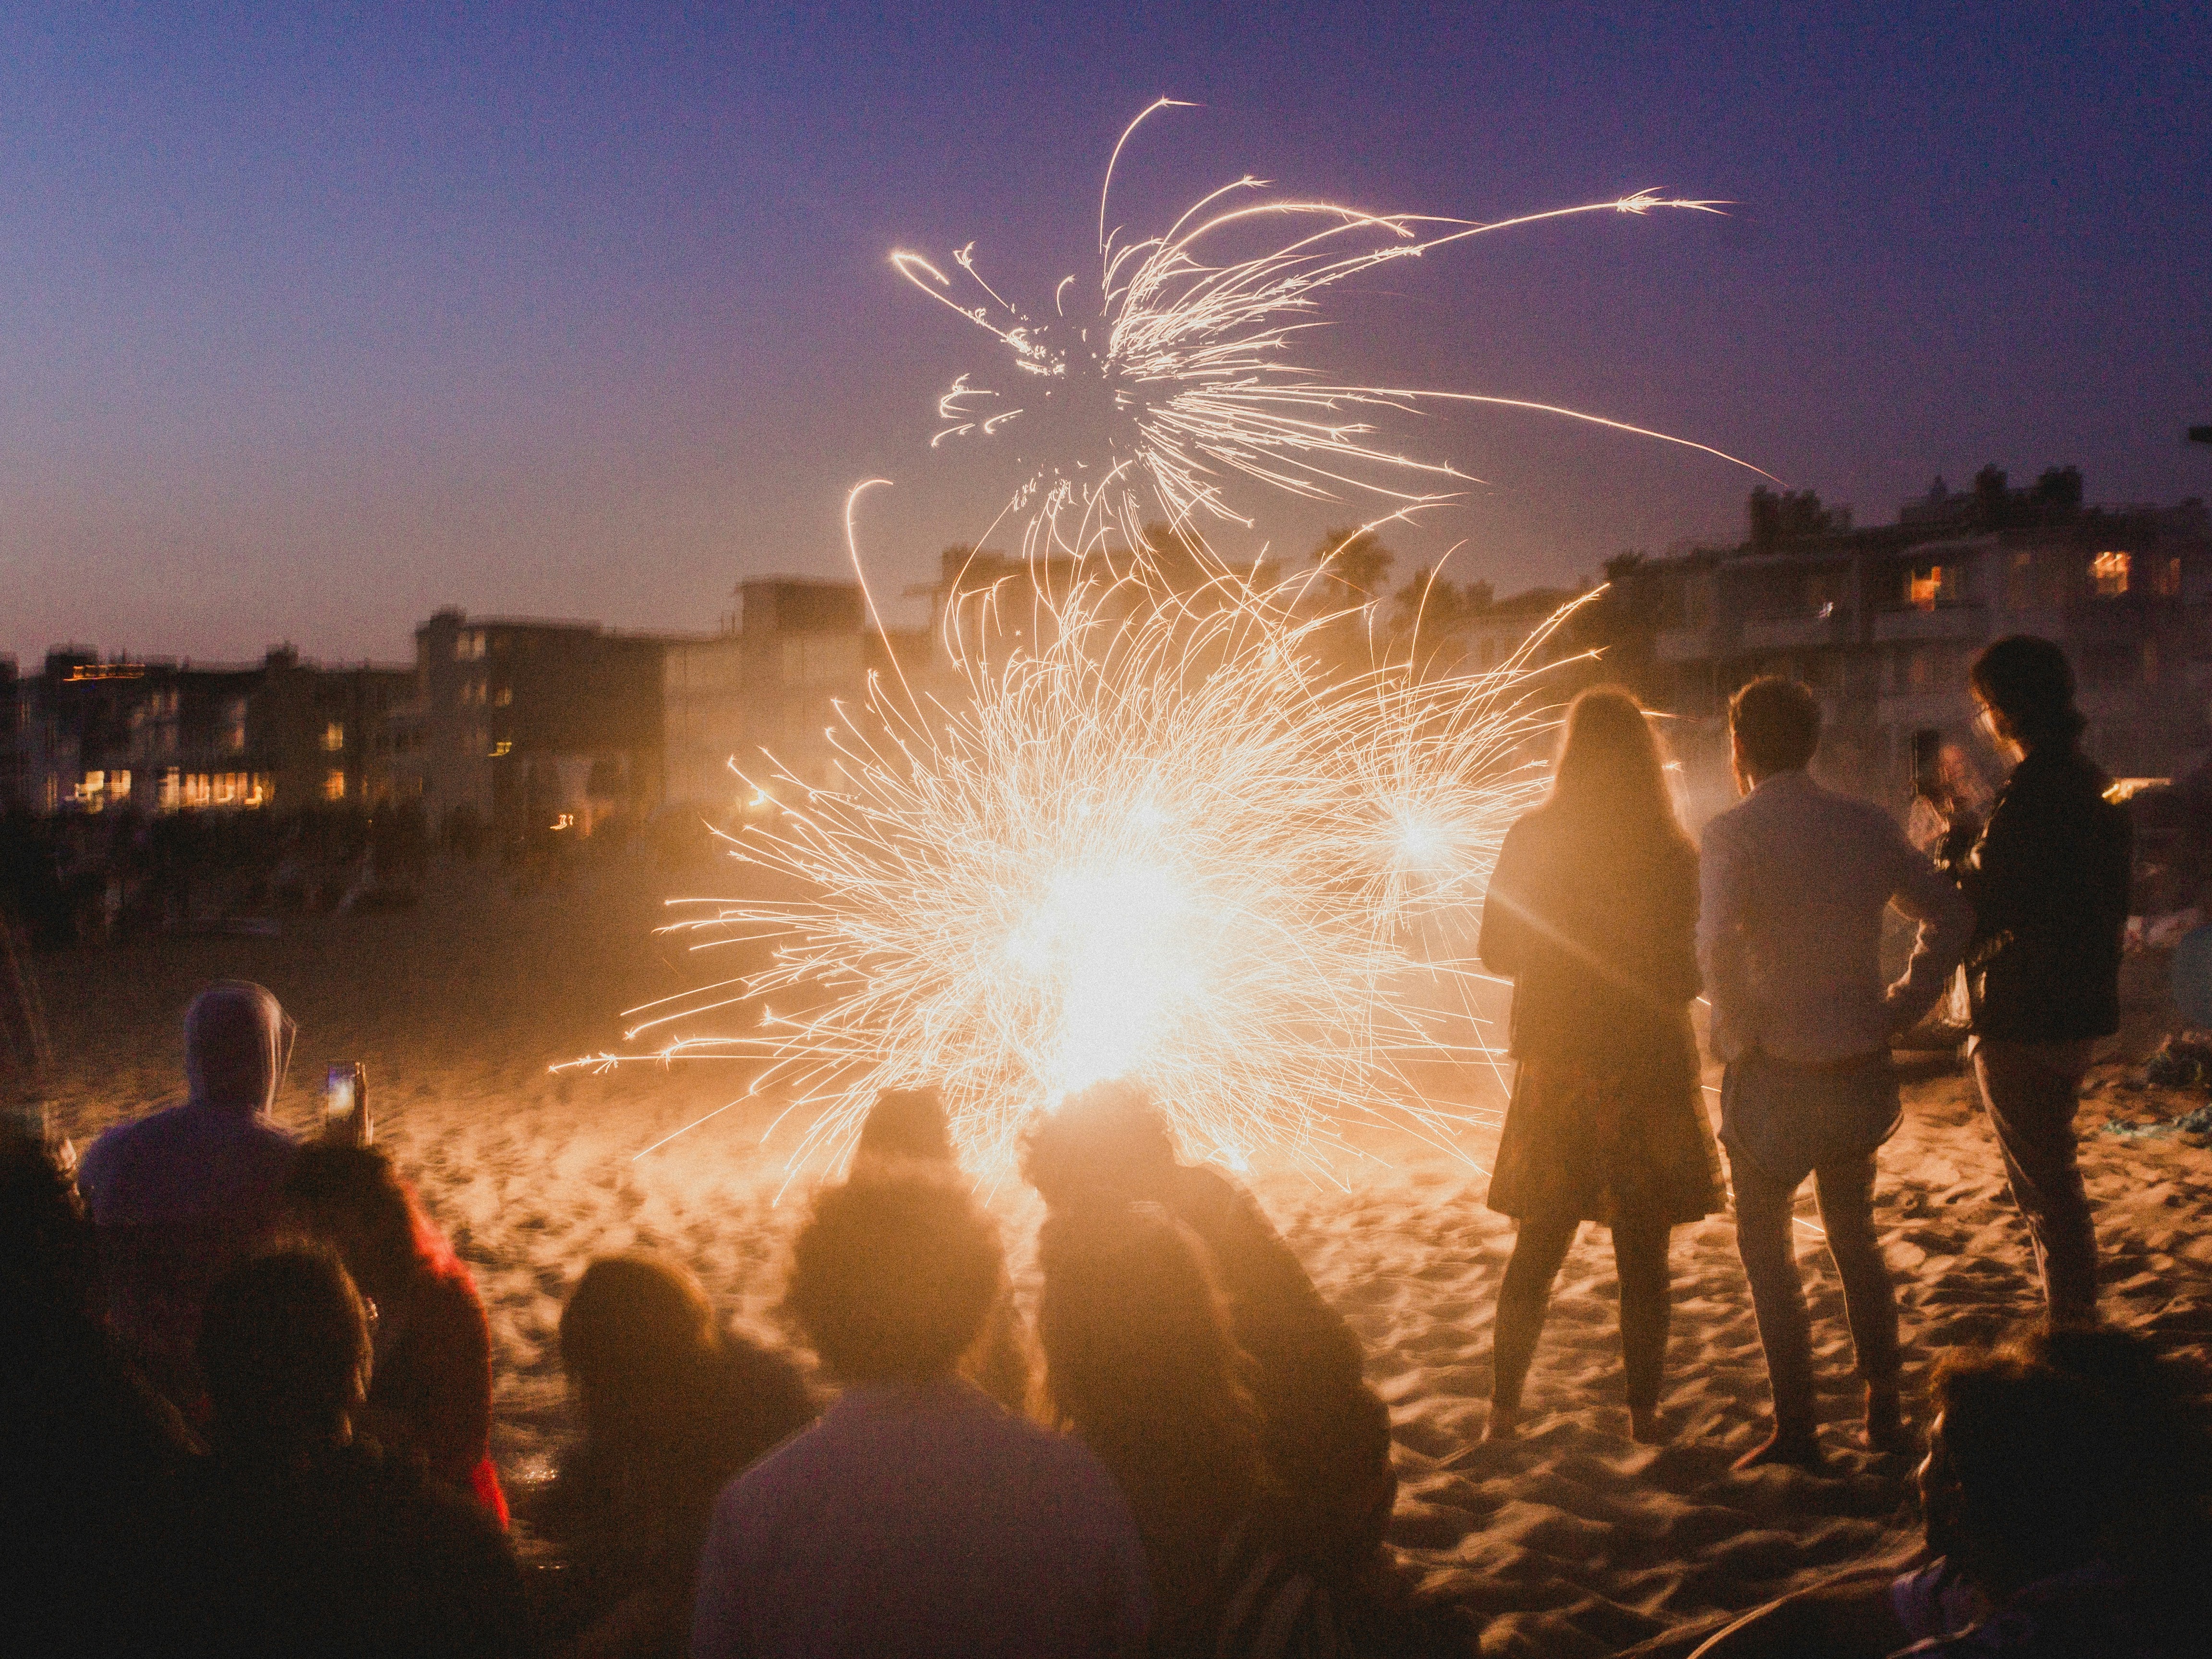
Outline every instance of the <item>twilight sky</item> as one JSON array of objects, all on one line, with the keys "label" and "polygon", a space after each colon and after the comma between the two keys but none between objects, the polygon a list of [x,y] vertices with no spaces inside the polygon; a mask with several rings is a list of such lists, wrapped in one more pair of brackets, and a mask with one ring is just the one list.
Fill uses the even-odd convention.
[{"label": "twilight sky", "polygon": [[[930,452],[935,396],[963,368],[999,369],[993,342],[905,286],[885,261],[897,246],[944,257],[969,240],[995,287],[1042,306],[1061,275],[1090,276],[1099,173],[1127,119],[1163,93],[1204,106],[1154,118],[1123,160],[1115,216],[1142,230],[1243,173],[1369,208],[1487,218],[1656,187],[1737,203],[1729,217],[1595,216],[1408,261],[1342,295],[1312,355],[1346,378],[1503,393],[1586,409],[1728,448],[1876,522],[1938,472],[2080,464],[2098,501],[2212,495],[2212,453],[2180,434],[2212,415],[2212,14],[2203,6],[1889,3],[1818,7],[930,7],[761,9],[684,7],[262,9],[221,25],[179,21],[185,8],[10,7],[0,18],[0,647],[32,664],[51,642],[231,659],[289,638],[311,657],[406,659],[412,625],[441,605],[684,631],[713,629],[743,574],[837,572],[845,488],[882,473],[862,526],[872,578],[894,594],[988,522],[1012,478],[989,451]],[[1749,475],[1686,451],[1502,412],[1410,422],[1402,442],[1481,478],[1463,502],[1389,538],[1407,568],[1463,541],[1448,569],[1510,586],[1573,579],[1618,550],[1737,535]],[[1261,530],[1294,554],[1346,511],[1267,513]]]}]

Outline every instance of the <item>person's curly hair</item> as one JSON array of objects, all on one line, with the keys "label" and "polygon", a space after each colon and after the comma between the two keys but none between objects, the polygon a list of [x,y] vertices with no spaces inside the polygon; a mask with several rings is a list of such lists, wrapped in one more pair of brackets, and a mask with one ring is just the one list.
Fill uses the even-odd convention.
[{"label": "person's curly hair", "polygon": [[997,1227],[954,1174],[909,1164],[883,1174],[867,1174],[820,1191],[795,1242],[783,1309],[830,1370],[848,1382],[921,1381],[949,1376],[981,1331],[1004,1279],[1003,1254]]}]

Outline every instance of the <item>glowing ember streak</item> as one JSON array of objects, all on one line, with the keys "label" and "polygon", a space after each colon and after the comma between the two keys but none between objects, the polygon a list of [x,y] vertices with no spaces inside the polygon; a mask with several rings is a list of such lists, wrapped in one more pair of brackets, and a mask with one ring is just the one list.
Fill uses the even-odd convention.
[{"label": "glowing ember streak", "polygon": [[[952,258],[975,291],[964,295],[939,265],[915,252],[896,251],[890,260],[907,280],[1008,347],[1018,380],[1012,390],[984,387],[962,374],[940,400],[933,447],[949,440],[1001,434],[1036,459],[1008,506],[1024,527],[1023,552],[1078,554],[1141,544],[1145,526],[1162,520],[1201,538],[1209,526],[1251,526],[1224,487],[1237,477],[1311,500],[1335,500],[1350,489],[1407,507],[1447,501],[1454,469],[1381,447],[1372,411],[1407,412],[1425,401],[1486,404],[1557,416],[1677,444],[1760,471],[1719,449],[1606,417],[1528,399],[1455,392],[1340,384],[1290,359],[1328,290],[1391,261],[1416,257],[1478,236],[1582,214],[1718,211],[1723,204],[1668,198],[1651,191],[1483,223],[1414,214],[1376,214],[1325,201],[1234,199],[1267,186],[1249,175],[1202,198],[1159,235],[1126,244],[1106,228],[1114,167],[1139,125],[1176,100],[1161,99],[1138,117],[1117,142],[1101,194],[1096,313],[1072,319],[1066,310],[1073,275],[1054,289],[1054,317],[1040,322],[1007,301],[979,275],[971,243]],[[1223,250],[1286,224],[1290,238],[1242,258]]]},{"label": "glowing ember streak", "polygon": [[[1283,1148],[1323,1172],[1347,1127],[1389,1121],[1444,1139],[1467,1115],[1433,1106],[1407,1072],[1420,1059],[1478,1057],[1469,906],[1480,898],[1506,828],[1546,785],[1534,744],[1549,725],[1536,652],[1565,610],[1506,663],[1484,674],[1422,674],[1410,647],[1356,669],[1343,665],[1371,609],[1316,606],[1327,572],[1282,585],[1229,568],[1207,544],[1200,521],[1245,525],[1223,489],[1237,476],[1310,498],[1357,487],[1395,503],[1393,518],[1441,498],[1392,483],[1458,476],[1379,447],[1368,414],[1456,394],[1337,386],[1295,366],[1285,353],[1328,289],[1380,264],[1504,228],[1297,202],[1218,207],[1218,191],[1156,238],[1117,246],[1101,196],[1098,315],[1071,323],[1063,280],[1049,323],[1033,322],[988,287],[965,247],[951,259],[984,298],[963,304],[939,265],[908,252],[892,257],[908,279],[996,336],[1012,353],[1020,396],[957,379],[939,401],[933,445],[976,435],[1019,442],[1079,404],[1008,507],[1023,520],[1028,576],[953,597],[940,617],[947,668],[919,685],[872,680],[862,706],[840,708],[841,783],[816,788],[776,767],[742,779],[752,801],[796,804],[732,838],[734,855],[799,896],[675,901],[699,947],[766,952],[765,964],[644,1008],[626,1037],[659,1048],[570,1062],[600,1068],[629,1058],[755,1061],[750,1092],[787,1097],[802,1127],[788,1168],[837,1161],[879,1088],[935,1085],[973,1167],[1004,1170],[1030,1115],[1093,1080],[1134,1075],[1166,1103],[1187,1152],[1241,1167],[1261,1146]],[[1237,234],[1287,220],[1294,240],[1243,262],[1211,263],[1206,251]],[[1641,195],[1562,213],[1714,206]],[[757,1006],[757,1029],[721,1036],[708,1024]],[[1146,535],[1158,519],[1173,526],[1176,557]],[[858,572],[854,505],[875,480],[848,498],[845,529]]]}]

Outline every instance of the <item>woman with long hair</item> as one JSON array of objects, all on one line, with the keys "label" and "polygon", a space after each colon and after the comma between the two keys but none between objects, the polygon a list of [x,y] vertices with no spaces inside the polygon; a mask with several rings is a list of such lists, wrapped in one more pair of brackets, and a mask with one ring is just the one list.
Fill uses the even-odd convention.
[{"label": "woman with long hair", "polygon": [[583,1430],[580,1443],[562,1461],[556,1480],[526,1518],[560,1553],[565,1571],[540,1613],[544,1632],[562,1655],[672,1659],[687,1652],[696,1567],[715,1497],[727,1481],[816,1419],[815,1403],[799,1371],[786,1354],[726,1328],[699,1280],[680,1263],[636,1252],[594,1258],[563,1308],[559,1327],[561,1353]]},{"label": "woman with long hair", "polygon": [[1130,1506],[1146,1550],[1154,1600],[1152,1654],[1205,1656],[1326,1651],[1333,1626],[1328,1595],[1274,1547],[1273,1489],[1261,1449],[1261,1420],[1243,1379],[1249,1364],[1235,1344],[1201,1245],[1193,1233],[1157,1205],[1101,1202],[1053,1212],[1038,1236],[1042,1286],[1037,1320],[1050,1410],[1114,1475]]},{"label": "woman with long hair", "polygon": [[1479,949],[1486,965],[1515,981],[1510,1041],[1517,1071],[1486,1203],[1519,1223],[1516,1244],[1501,1285],[1495,1331],[1490,1438],[1510,1437],[1553,1281],[1583,1220],[1610,1227],[1620,1278],[1621,1334],[1632,1431],[1640,1441],[1658,1438],[1657,1410],[1669,1315],[1668,1254],[1669,1229],[1719,1207],[1718,1160],[1699,1096],[1699,1067],[1688,1009],[1699,988],[1693,940],[1698,893],[1697,855],[1676,815],[1660,743],[1640,705],[1620,687],[1586,690],[1570,705],[1549,799],[1510,829],[1486,898]]},{"label": "woman with long hair", "polygon": [[283,1199],[293,1224],[337,1252],[372,1310],[374,1351],[369,1393],[356,1422],[392,1453],[421,1458],[432,1475],[472,1498],[503,1528],[509,1513],[490,1451],[492,1363],[487,1317],[468,1269],[428,1215],[412,1188],[381,1149],[325,1142],[301,1148],[284,1184]]}]

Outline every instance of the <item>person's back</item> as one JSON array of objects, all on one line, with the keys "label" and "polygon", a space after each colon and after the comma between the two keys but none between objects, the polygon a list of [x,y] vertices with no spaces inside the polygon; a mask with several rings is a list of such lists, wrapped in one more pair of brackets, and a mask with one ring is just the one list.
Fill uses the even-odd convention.
[{"label": "person's back", "polygon": [[1364,1380],[1363,1346],[1342,1315],[1330,1306],[1248,1189],[1215,1169],[1180,1164],[1157,1105],[1129,1085],[1108,1083],[1074,1097],[1037,1124],[1024,1151],[1024,1172],[1054,1212],[1100,1201],[1158,1203],[1194,1233],[1204,1247],[1226,1306],[1235,1342],[1253,1361],[1250,1389],[1261,1411],[1263,1455],[1283,1487],[1286,1527],[1306,1559],[1340,1577],[1358,1575],[1373,1565],[1396,1498],[1388,1408]]},{"label": "person's back", "polygon": [[1698,902],[1697,855],[1680,834],[1632,836],[1616,823],[1598,822],[1552,803],[1524,816],[1510,830],[1488,890],[1480,949],[1485,965],[1515,980],[1510,1048],[1517,1058],[1564,1058],[1601,1070],[1610,1062],[1649,1065],[1656,1060],[1691,1059],[1685,1012],[1699,987],[1692,937]]},{"label": "person's back", "polygon": [[912,1173],[862,1178],[821,1194],[795,1245],[787,1305],[826,1364],[849,1388],[820,1421],[734,1481],[719,1499],[701,1566],[691,1646],[696,1659],[738,1656],[1103,1656],[1140,1653],[1150,1620],[1144,1553],[1127,1504],[1103,1468],[1081,1445],[1011,1415],[955,1373],[959,1357],[978,1335],[1004,1276],[995,1231],[957,1184]]},{"label": "person's back", "polygon": [[474,1504],[428,1474],[413,1461],[389,1455],[371,1442],[354,1441],[284,1468],[219,1455],[198,1463],[180,1480],[173,1501],[188,1559],[166,1604],[167,1650],[184,1655],[515,1655],[530,1650],[531,1626],[518,1572],[495,1524]]},{"label": "person's back", "polygon": [[117,1356],[97,1321],[94,1247],[64,1164],[45,1145],[26,1134],[0,1130],[0,1323],[11,1358],[0,1370],[0,1513],[7,1516],[12,1539],[0,1555],[0,1598],[10,1637],[32,1650],[55,1656],[114,1653],[125,1644],[114,1623],[129,1589],[163,1541],[149,1522],[153,1497],[195,1448],[179,1416]]},{"label": "person's back", "polygon": [[1717,1048],[1732,1036],[1783,1060],[1815,1065],[1870,1051],[1886,1043],[1894,1024],[1885,1007],[1881,945],[1884,911],[1900,886],[1904,859],[1916,856],[1893,820],[1875,804],[1826,789],[1800,768],[1765,777],[1741,802],[1711,820],[1704,833],[1704,859],[1741,896],[1741,953],[1729,975],[1742,1030],[1715,1036]]},{"label": "person's back", "polygon": [[720,1328],[704,1289],[679,1265],[641,1254],[599,1258],[589,1265],[562,1316],[562,1358],[585,1425],[583,1443],[563,1458],[557,1478],[528,1516],[535,1531],[558,1550],[562,1566],[543,1612],[547,1634],[597,1655],[680,1655],[687,1650],[699,1555],[717,1494],[730,1480],[815,1419],[816,1407],[798,1368],[781,1352]]},{"label": "person's back", "polygon": [[369,1354],[366,1315],[341,1264],[320,1250],[294,1249],[253,1259],[228,1272],[208,1293],[197,1352],[213,1408],[212,1455],[179,1479],[168,1507],[169,1559],[143,1605],[159,1650],[180,1655],[495,1655],[526,1652],[532,1638],[518,1571],[495,1522],[415,1467],[353,1437],[349,1420],[364,1392]]},{"label": "person's back", "polygon": [[99,1235],[107,1285],[109,1324],[155,1384],[182,1404],[198,1394],[191,1358],[200,1303],[216,1278],[269,1237],[277,1221],[282,1186],[297,1148],[270,1117],[289,1050],[288,1025],[273,996],[258,985],[223,981],[197,996],[185,1021],[190,1094],[185,1103],[110,1128],[97,1139],[84,1159],[78,1177]]},{"label": "person's back", "polygon": [[[1143,1632],[1142,1565],[1122,1501],[1106,1474],[1080,1445],[1011,1415],[962,1378],[850,1389],[811,1428],[740,1477],[717,1505],[694,1642],[694,1653],[1005,1656],[1132,1651]],[[712,1573],[712,1563],[743,1562],[734,1583]]]}]

